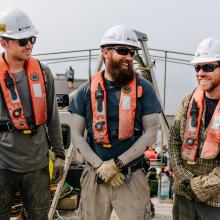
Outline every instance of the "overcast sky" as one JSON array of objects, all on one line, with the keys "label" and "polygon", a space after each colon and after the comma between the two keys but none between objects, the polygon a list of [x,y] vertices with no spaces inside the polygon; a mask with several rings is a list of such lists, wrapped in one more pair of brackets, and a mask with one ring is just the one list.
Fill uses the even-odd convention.
[{"label": "overcast sky", "polygon": [[[105,31],[112,26],[119,24],[126,24],[137,30],[147,34],[149,40],[147,45],[152,48],[178,51],[189,53],[194,53],[200,41],[207,37],[214,36],[220,39],[220,30],[219,26],[220,20],[220,1],[218,0],[154,0],[149,1],[147,0],[83,0],[40,0],[36,1],[24,0],[1,0],[1,9],[9,7],[18,8],[27,13],[36,27],[40,31],[33,53],[42,53],[59,51],[98,48],[100,39]],[[166,110],[166,113],[170,114],[174,113],[184,95],[190,92],[196,85],[194,77],[194,71],[192,67],[185,67],[175,64],[169,64],[167,70]],[[163,93],[163,85],[164,67],[162,61],[157,61],[155,70],[161,93]],[[69,65],[51,66],[52,72],[61,71]],[[79,67],[76,77],[81,78],[85,76]]]}]

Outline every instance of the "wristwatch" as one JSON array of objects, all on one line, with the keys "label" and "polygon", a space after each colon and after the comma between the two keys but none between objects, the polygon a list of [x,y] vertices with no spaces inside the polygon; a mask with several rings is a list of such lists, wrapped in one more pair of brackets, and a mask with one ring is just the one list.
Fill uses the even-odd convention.
[{"label": "wristwatch", "polygon": [[189,186],[190,182],[190,180],[188,179],[184,179],[184,180],[180,182],[180,187],[184,190]]},{"label": "wristwatch", "polygon": [[114,161],[116,166],[119,171],[122,171],[122,169],[124,166],[123,162],[118,158],[114,158]]}]

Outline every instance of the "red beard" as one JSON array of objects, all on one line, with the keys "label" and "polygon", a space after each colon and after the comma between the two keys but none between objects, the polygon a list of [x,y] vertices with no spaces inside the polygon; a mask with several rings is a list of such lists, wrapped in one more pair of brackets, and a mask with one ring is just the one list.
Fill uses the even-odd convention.
[{"label": "red beard", "polygon": [[[111,60],[109,66],[107,70],[108,72],[111,76],[114,82],[117,86],[121,87],[127,84],[133,80],[134,79],[134,75],[133,64],[129,62],[124,59],[119,60],[121,61],[116,62]],[[128,64],[127,68],[125,68],[123,67],[123,63],[127,63]]]}]

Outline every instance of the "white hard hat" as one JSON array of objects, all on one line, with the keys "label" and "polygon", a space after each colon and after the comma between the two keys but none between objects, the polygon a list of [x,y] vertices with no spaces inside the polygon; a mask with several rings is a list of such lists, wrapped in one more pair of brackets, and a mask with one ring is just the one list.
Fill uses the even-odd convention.
[{"label": "white hard hat", "polygon": [[27,38],[32,36],[36,36],[38,34],[38,30],[35,28],[30,19],[23,11],[16,9],[9,8],[0,13],[0,37],[5,37],[13,39],[20,39]]},{"label": "white hard hat", "polygon": [[210,62],[220,61],[220,40],[215,38],[208,38],[204,40],[199,44],[199,45],[196,51],[193,59],[191,62],[193,65],[201,63]]},{"label": "white hard hat", "polygon": [[137,48],[137,49],[141,49],[138,44],[138,40],[136,35],[134,31],[130,28],[128,26],[122,25],[116,25],[118,26],[114,26],[106,31],[103,36],[101,40],[100,47],[107,45],[128,45]]}]

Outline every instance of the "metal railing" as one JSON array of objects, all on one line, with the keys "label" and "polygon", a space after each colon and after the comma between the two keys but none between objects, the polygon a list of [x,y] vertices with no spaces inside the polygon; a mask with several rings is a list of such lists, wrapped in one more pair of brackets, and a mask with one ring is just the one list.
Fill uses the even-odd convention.
[{"label": "metal railing", "polygon": [[[56,64],[66,63],[70,63],[74,62],[76,63],[83,62],[83,66],[87,66],[88,72],[88,77],[93,71],[92,65],[96,62],[98,58],[100,53],[100,49],[96,48],[94,49],[75,50],[55,52],[45,53],[34,54],[33,56],[37,57],[40,61],[44,62],[46,65],[51,66]],[[164,67],[160,70],[161,75],[162,73],[163,81],[163,89],[162,87],[161,92],[163,95],[163,99],[162,101],[163,105],[163,109],[165,109],[166,101],[166,87],[167,81],[168,63],[177,64],[186,66],[190,66],[190,61],[192,58],[193,54],[181,52],[176,51],[164,50],[149,48],[150,55],[152,59],[156,61],[163,62]],[[64,77],[64,70],[63,68],[63,72],[57,72],[55,73],[58,78],[65,78]],[[142,55],[142,52],[140,51],[140,55]],[[63,77],[62,76],[63,73]]]},{"label": "metal railing", "polygon": [[[46,65],[50,65],[60,63],[66,62],[88,60],[89,72],[90,74],[92,70],[91,65],[91,63],[93,59],[97,59],[99,54],[100,49],[86,49],[84,50],[63,51],[58,52],[42,53],[32,55],[36,57],[41,61],[42,61],[46,63]],[[181,52],[165,50],[161,50],[157,49],[149,48],[150,54],[152,58],[152,59],[165,61],[164,62],[164,73],[165,75],[167,70],[166,65],[167,67],[167,62],[180,64],[183,65],[189,65],[190,58],[192,58],[193,54]],[[177,57],[180,56],[180,58]]]}]

